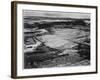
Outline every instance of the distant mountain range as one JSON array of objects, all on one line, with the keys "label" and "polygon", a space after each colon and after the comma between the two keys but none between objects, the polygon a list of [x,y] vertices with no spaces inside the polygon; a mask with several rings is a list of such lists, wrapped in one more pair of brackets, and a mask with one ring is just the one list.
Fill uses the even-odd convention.
[{"label": "distant mountain range", "polygon": [[90,19],[86,18],[74,18],[66,17],[68,18],[62,17],[48,17],[36,16],[24,16],[24,19],[27,20],[47,20],[45,19],[49,20],[47,19],[52,20],[86,20],[90,21]]}]

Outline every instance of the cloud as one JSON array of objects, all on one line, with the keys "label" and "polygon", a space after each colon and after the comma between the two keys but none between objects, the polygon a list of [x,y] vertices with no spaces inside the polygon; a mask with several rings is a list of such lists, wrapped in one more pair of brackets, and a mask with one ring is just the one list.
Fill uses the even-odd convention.
[{"label": "cloud", "polygon": [[90,19],[90,13],[85,13],[71,12],[63,12],[49,11],[38,11],[34,10],[36,11],[32,10],[23,10],[23,15],[26,16],[35,16],[48,17],[57,17],[70,18],[85,18]]}]

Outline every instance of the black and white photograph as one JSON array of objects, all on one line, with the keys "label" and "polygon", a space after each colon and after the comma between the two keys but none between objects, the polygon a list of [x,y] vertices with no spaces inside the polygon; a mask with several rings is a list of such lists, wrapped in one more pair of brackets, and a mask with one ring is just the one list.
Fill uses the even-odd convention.
[{"label": "black and white photograph", "polygon": [[18,78],[37,77],[56,76],[71,75],[88,74],[97,73],[97,6],[81,5],[59,4],[45,3],[25,2],[16,1],[12,2],[12,28],[11,32],[12,36],[12,48],[11,63],[12,69],[11,67],[12,77],[14,78]]},{"label": "black and white photograph", "polygon": [[36,68],[43,68],[58,67],[77,66],[85,66],[90,65],[90,46],[91,48],[90,41],[91,41],[90,34],[90,27],[91,23],[90,22],[90,18],[91,14],[87,13],[66,12],[62,12],[44,11],[24,10],[23,10],[23,22],[24,26],[23,30],[24,50],[24,67],[25,69]]}]

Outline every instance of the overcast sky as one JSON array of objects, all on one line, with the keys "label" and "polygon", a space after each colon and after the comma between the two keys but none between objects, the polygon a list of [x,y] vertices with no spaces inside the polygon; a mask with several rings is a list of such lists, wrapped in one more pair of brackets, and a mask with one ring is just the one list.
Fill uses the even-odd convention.
[{"label": "overcast sky", "polygon": [[90,14],[88,13],[83,13],[69,12],[61,12],[47,11],[41,11],[27,10],[23,10],[23,15],[26,16],[35,16],[48,17],[57,17],[70,18],[83,18],[90,19]]}]

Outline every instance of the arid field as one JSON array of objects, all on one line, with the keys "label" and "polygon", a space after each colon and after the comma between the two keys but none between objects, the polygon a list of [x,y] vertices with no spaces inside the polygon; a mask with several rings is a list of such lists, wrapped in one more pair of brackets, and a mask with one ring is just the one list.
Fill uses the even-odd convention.
[{"label": "arid field", "polygon": [[[27,68],[36,68],[59,67],[76,66],[86,66],[90,65],[90,30],[89,25],[85,25],[77,24],[74,22],[74,24],[71,24],[67,25],[62,23],[64,22],[57,24],[59,23],[51,23],[43,22],[43,24],[39,24],[38,26],[34,24],[30,23],[29,27],[24,29],[29,32],[25,33],[24,34],[24,47],[27,47],[24,50],[24,67]],[[30,45],[27,45],[27,43],[31,43]],[[37,22],[40,23],[40,22],[41,21]],[[28,23],[29,25],[29,22],[27,22]],[[31,29],[30,27],[31,25]],[[28,47],[26,46],[30,46]],[[52,24],[54,25],[51,25]]]}]

